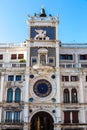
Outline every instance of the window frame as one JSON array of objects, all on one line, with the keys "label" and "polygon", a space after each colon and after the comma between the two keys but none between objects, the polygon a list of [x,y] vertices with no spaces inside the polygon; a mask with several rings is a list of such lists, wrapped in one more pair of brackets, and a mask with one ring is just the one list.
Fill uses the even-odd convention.
[{"label": "window frame", "polygon": [[16,75],[15,77],[15,81],[22,81],[22,75]]},{"label": "window frame", "polygon": [[21,100],[21,89],[20,88],[16,88],[15,91],[15,102],[20,102]]},{"label": "window frame", "polygon": [[87,54],[79,54],[79,60],[83,61],[86,60],[87,60]]},{"label": "window frame", "polygon": [[[31,66],[32,66],[38,63],[38,57],[32,56],[31,58]],[[34,59],[37,61],[35,63],[33,62],[32,61]]]},{"label": "window frame", "polygon": [[[48,64],[54,66],[55,66],[55,57],[48,57]],[[51,58],[52,60],[53,58],[53,62],[51,63],[49,62]]]},{"label": "window frame", "polygon": [[70,94],[68,89],[67,88],[63,90],[63,102],[66,103],[70,103]]},{"label": "window frame", "polygon": [[14,81],[14,75],[8,75],[8,81]]},{"label": "window frame", "polygon": [[62,82],[69,82],[69,76],[67,75],[62,75]]},{"label": "window frame", "polygon": [[20,111],[15,111],[14,114],[14,122],[20,122]]},{"label": "window frame", "polygon": [[0,60],[3,60],[3,54],[0,54]]},{"label": "window frame", "polygon": [[12,111],[6,111],[6,116],[5,121],[8,122],[12,122]]},{"label": "window frame", "polygon": [[79,123],[79,119],[78,114],[79,111],[72,111],[72,123]]},{"label": "window frame", "polygon": [[77,97],[77,91],[74,87],[71,91],[71,99],[72,103],[77,103],[78,102]]},{"label": "window frame", "polygon": [[77,82],[79,80],[78,75],[71,75],[70,78],[71,82]]},{"label": "window frame", "polygon": [[7,93],[7,101],[8,103],[12,103],[13,101],[13,89],[12,88],[8,88]]},{"label": "window frame", "polygon": [[11,60],[17,60],[17,54],[11,54]]},{"label": "window frame", "polygon": [[[73,61],[73,54],[60,54],[60,60],[64,61],[65,60],[69,61]],[[70,57],[71,55],[71,59]]]},{"label": "window frame", "polygon": [[19,59],[24,59],[24,54],[22,53],[20,54],[18,54],[18,59],[21,60]]},{"label": "window frame", "polygon": [[70,111],[64,111],[64,123],[70,123]]}]

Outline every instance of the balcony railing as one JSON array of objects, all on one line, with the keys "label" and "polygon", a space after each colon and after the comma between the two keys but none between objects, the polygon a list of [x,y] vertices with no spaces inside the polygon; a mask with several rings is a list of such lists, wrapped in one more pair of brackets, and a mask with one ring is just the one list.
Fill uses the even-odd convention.
[{"label": "balcony railing", "polygon": [[9,104],[14,103],[16,103],[20,105],[23,105],[24,103],[24,101],[3,101],[3,103],[11,103]]},{"label": "balcony railing", "polygon": [[26,67],[26,63],[18,63],[14,62],[16,63],[0,63],[0,68],[25,68]]},{"label": "balcony railing", "polygon": [[19,119],[13,120],[15,119],[11,120],[13,119],[4,119],[6,120],[1,123],[5,123],[11,125],[9,124],[13,125],[11,124],[15,125],[19,124],[23,124],[23,121]]},{"label": "balcony railing", "polygon": [[[26,67],[26,63],[16,63],[18,62],[12,63],[2,63],[4,62],[0,63],[0,68],[25,68]],[[66,63],[62,63],[58,66],[60,66],[60,68],[87,68],[87,63],[77,63],[79,64],[69,63],[70,64]]]},{"label": "balcony railing", "polygon": [[67,104],[70,103],[74,103],[72,104],[77,103],[78,103],[78,100],[74,101],[64,101],[62,102]]},{"label": "balcony railing", "polygon": [[69,120],[64,120],[64,123],[71,123],[71,121]]},{"label": "balcony railing", "polygon": [[70,124],[75,123],[79,123],[79,120],[64,120],[64,124],[68,124],[69,123]]},{"label": "balcony railing", "polygon": [[60,68],[87,68],[87,63],[83,62],[85,63],[77,63],[79,64],[71,63],[62,63],[60,64]]}]

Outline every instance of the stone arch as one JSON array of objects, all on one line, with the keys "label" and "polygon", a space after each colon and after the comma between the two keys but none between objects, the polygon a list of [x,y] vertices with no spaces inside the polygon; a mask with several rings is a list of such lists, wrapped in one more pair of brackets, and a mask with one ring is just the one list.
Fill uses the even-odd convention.
[{"label": "stone arch", "polygon": [[53,130],[54,128],[54,118],[52,114],[46,111],[42,110],[36,112],[34,112],[30,119],[31,129],[32,130],[48,130],[46,129],[50,130]]},{"label": "stone arch", "polygon": [[29,119],[29,123],[30,123],[32,118],[36,113],[41,112],[45,112],[49,113],[51,117],[52,117],[54,122],[56,122],[55,115],[54,117],[53,113],[49,111],[44,109],[45,110],[38,110],[33,112]]}]

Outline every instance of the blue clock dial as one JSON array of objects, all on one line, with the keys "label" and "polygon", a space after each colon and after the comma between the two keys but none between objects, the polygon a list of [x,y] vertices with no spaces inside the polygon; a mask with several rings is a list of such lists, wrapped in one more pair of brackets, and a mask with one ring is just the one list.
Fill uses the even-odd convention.
[{"label": "blue clock dial", "polygon": [[33,90],[36,95],[40,97],[44,97],[48,96],[51,92],[52,91],[52,87],[50,83],[46,80],[41,80],[37,81],[34,85]]}]

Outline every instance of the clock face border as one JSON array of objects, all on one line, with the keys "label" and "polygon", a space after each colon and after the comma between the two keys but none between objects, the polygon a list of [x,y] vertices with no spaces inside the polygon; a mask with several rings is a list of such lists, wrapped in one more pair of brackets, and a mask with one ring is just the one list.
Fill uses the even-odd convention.
[{"label": "clock face border", "polygon": [[35,94],[36,95],[41,98],[43,98],[49,96],[52,91],[52,86],[50,82],[44,79],[42,79],[37,81],[36,81],[33,87],[33,90]]},{"label": "clock face border", "polygon": [[37,34],[38,33],[34,30],[42,30],[46,31],[46,34],[49,38],[49,40],[55,40],[56,38],[56,27],[48,26],[31,26],[30,29],[30,38],[34,40],[34,38]]}]

